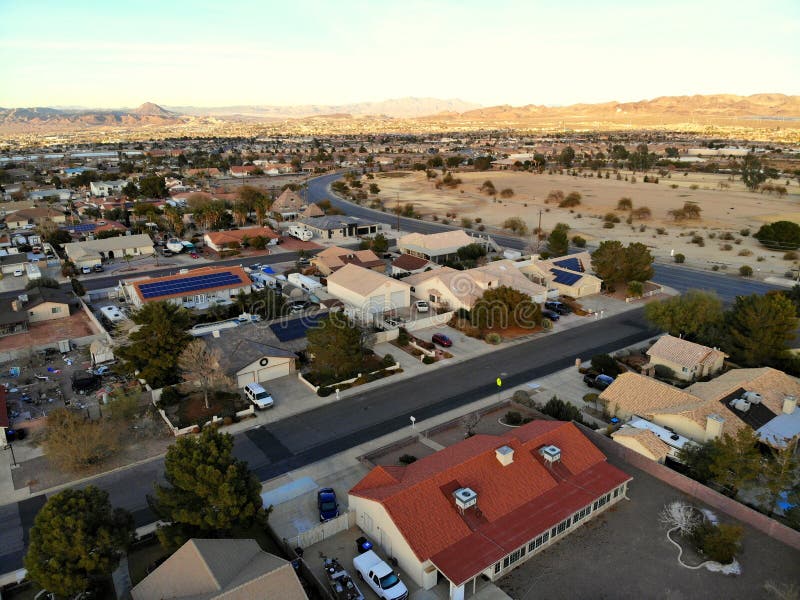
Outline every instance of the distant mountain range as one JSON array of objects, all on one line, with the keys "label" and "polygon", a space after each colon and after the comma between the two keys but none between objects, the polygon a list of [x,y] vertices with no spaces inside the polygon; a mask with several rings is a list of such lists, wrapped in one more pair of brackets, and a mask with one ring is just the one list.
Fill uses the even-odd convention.
[{"label": "distant mountain range", "polygon": [[487,128],[508,128],[513,129],[567,127],[590,129],[607,129],[619,126],[652,126],[667,127],[689,123],[722,126],[774,127],[766,121],[783,121],[787,127],[800,128],[800,97],[781,94],[758,94],[749,96],[719,95],[668,96],[635,102],[612,102],[554,107],[533,104],[517,107],[506,105],[485,107],[455,99],[409,98],[341,105],[264,106],[256,105],[205,108],[185,106],[165,108],[149,102],[134,109],[103,110],[43,107],[0,109],[0,134],[40,134],[83,131],[116,130],[142,138],[151,133],[156,137],[164,137],[178,126],[184,136],[212,127],[224,134],[225,128],[236,122],[248,126],[262,122],[273,127],[285,126],[288,131],[307,120],[322,132],[326,126],[334,133],[352,121],[354,129],[369,131],[406,131],[413,132]]}]

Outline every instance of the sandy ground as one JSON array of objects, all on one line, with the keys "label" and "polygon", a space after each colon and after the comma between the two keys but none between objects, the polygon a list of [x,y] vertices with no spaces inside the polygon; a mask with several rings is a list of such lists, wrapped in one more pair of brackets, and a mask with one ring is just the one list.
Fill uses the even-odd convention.
[{"label": "sandy ground", "polygon": [[[740,230],[749,229],[754,234],[762,224],[779,220],[800,221],[800,187],[795,179],[787,186],[788,194],[782,198],[772,195],[747,192],[740,180],[729,181],[726,175],[695,173],[674,173],[669,177],[659,177],[659,184],[644,183],[641,173],[636,174],[636,183],[630,182],[631,172],[621,171],[630,181],[617,181],[613,173],[606,179],[507,171],[453,173],[464,182],[455,189],[436,189],[423,172],[380,174],[375,177],[387,207],[394,207],[397,197],[402,204],[411,202],[427,221],[435,215],[444,220],[446,213],[456,213],[456,219],[450,218],[452,224],[460,224],[461,217],[480,218],[489,232],[496,231],[508,217],[520,216],[531,230],[537,228],[540,210],[543,230],[547,232],[558,222],[569,224],[570,236],[579,235],[595,244],[607,239],[616,239],[626,243],[637,241],[650,246],[655,256],[669,257],[671,251],[685,255],[687,264],[709,268],[716,264],[733,271],[745,263],[764,275],[782,275],[798,261],[783,260],[783,252],[769,251],[752,238],[740,235]],[[581,205],[572,209],[563,209],[544,201],[551,190],[581,193]],[[616,210],[618,200],[624,197],[631,198],[634,209],[647,206],[652,212],[651,218],[626,224],[627,212]],[[702,210],[700,219],[677,223],[667,212],[682,207],[686,201],[696,203]],[[485,180],[491,180],[498,191],[511,188],[515,195],[510,199],[494,198],[480,192],[479,188]],[[604,229],[602,217],[612,211],[622,220],[612,229]],[[704,236],[704,248],[690,242],[694,234]],[[726,232],[733,233],[734,240],[719,240],[719,235]],[[658,234],[655,229],[664,227],[666,234]],[[743,251],[750,251],[750,255],[738,255]],[[785,186],[785,179],[775,183]]]}]

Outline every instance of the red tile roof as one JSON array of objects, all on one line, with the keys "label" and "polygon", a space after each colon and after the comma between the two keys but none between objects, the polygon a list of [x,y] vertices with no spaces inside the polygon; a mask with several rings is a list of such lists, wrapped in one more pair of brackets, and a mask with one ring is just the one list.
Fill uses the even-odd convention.
[{"label": "red tile roof", "polygon": [[[420,561],[431,559],[452,582],[460,584],[539,533],[583,507],[596,497],[631,479],[628,475],[605,462],[605,457],[573,424],[554,421],[535,421],[503,436],[477,435],[404,467],[376,467],[349,492],[354,495],[376,501],[384,507]],[[456,508],[451,493],[455,487],[469,487],[477,492],[481,519],[465,519]],[[561,448],[561,459],[554,469],[545,467],[537,449],[552,444]],[[514,450],[513,463],[503,467],[496,458],[495,449],[507,444]]]},{"label": "red tile roof", "polygon": [[392,262],[392,266],[408,271],[418,270],[429,264],[429,260],[408,254],[403,254]]},{"label": "red tile roof", "polygon": [[211,242],[216,245],[235,242],[240,243],[246,237],[250,239],[257,237],[264,237],[270,239],[275,239],[281,237],[271,229],[266,227],[253,227],[251,228],[213,232],[205,234]]}]

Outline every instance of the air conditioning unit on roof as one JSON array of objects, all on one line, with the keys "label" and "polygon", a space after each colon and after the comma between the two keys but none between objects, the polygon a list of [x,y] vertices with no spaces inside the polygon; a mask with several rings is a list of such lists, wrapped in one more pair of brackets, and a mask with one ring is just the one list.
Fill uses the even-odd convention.
[{"label": "air conditioning unit on roof", "polygon": [[455,490],[453,493],[457,507],[462,511],[467,509],[477,503],[477,493],[470,488],[465,487]]},{"label": "air conditioning unit on roof", "polygon": [[553,445],[543,446],[539,451],[544,460],[551,464],[560,460],[561,452],[557,446]]}]

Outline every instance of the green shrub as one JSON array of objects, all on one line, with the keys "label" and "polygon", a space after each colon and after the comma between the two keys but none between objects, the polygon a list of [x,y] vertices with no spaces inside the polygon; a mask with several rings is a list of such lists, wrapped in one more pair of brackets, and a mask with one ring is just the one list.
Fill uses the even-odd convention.
[{"label": "green shrub", "polygon": [[552,329],[553,325],[552,321],[550,319],[546,318],[542,318],[541,325],[542,329],[547,330],[548,330]]},{"label": "green shrub", "polygon": [[743,530],[740,526],[725,524],[714,525],[705,521],[693,531],[692,538],[697,548],[709,559],[722,564],[730,564],[735,558],[740,549]]},{"label": "green shrub", "polygon": [[163,389],[160,399],[160,403],[165,407],[175,405],[180,403],[182,396],[179,392],[176,386],[170,386]]},{"label": "green shrub", "polygon": [[398,462],[399,462],[404,465],[408,465],[413,463],[417,461],[417,457],[413,455],[409,454],[404,454],[399,457]]},{"label": "green shrub", "polygon": [[751,232],[750,229],[743,229],[739,232],[741,236],[745,237],[749,236]]},{"label": "green shrub", "polygon": [[405,328],[400,328],[398,334],[397,343],[401,346],[407,346],[410,340],[410,336]]},{"label": "green shrub", "polygon": [[592,368],[596,371],[600,373],[614,377],[621,373],[621,370],[614,358],[607,354],[599,354],[592,356],[591,361]]},{"label": "green shrub", "polygon": [[783,256],[783,260],[793,261],[798,259],[800,256],[797,252],[791,251],[790,252],[786,252]]},{"label": "green shrub", "polygon": [[603,228],[607,229],[611,229],[614,228],[614,223],[610,222],[604,222],[603,227]]},{"label": "green shrub", "polygon": [[500,343],[502,339],[500,335],[494,332],[493,332],[486,335],[485,340],[488,343],[492,345],[496,345]]},{"label": "green shrub", "polygon": [[643,286],[642,282],[638,281],[630,281],[627,286],[628,293],[633,297],[641,297],[643,293]]},{"label": "green shrub", "polygon": [[572,238],[572,243],[577,247],[581,248],[585,248],[587,242],[586,241],[582,236],[577,235]]},{"label": "green shrub", "polygon": [[514,426],[522,424],[522,416],[519,412],[515,411],[508,411],[504,417],[504,422],[509,425],[514,425]]},{"label": "green shrub", "polygon": [[589,403],[595,404],[598,400],[600,396],[596,393],[588,393],[583,396],[583,398],[584,402]]},{"label": "green shrub", "polygon": [[435,361],[436,360],[432,357],[426,355],[422,360],[423,363],[427,365],[429,364],[433,364]]},{"label": "green shrub", "polygon": [[680,264],[684,263],[686,258],[684,254],[680,253],[676,253],[674,256],[674,262]]},{"label": "green shrub", "polygon": [[739,275],[743,277],[751,277],[753,274],[753,268],[747,265],[742,265],[739,269]]},{"label": "green shrub", "polygon": [[318,396],[322,397],[326,397],[330,395],[334,392],[334,389],[330,387],[320,387],[317,392]]},{"label": "green shrub", "polygon": [[581,414],[580,409],[571,403],[560,400],[557,396],[553,396],[545,405],[542,409],[542,412],[558,420],[565,421],[574,421],[585,424]]},{"label": "green shrub", "polygon": [[392,366],[397,363],[396,362],[394,358],[391,354],[385,354],[381,361],[381,366],[384,368]]}]

